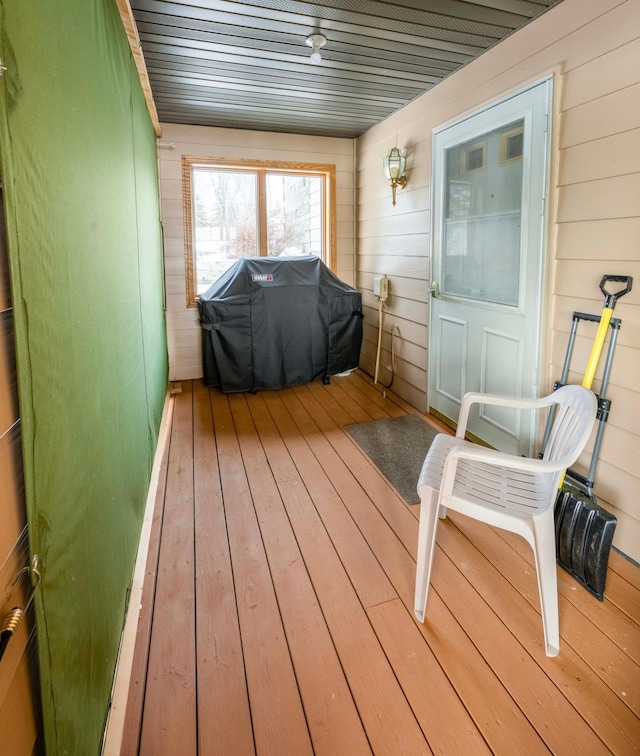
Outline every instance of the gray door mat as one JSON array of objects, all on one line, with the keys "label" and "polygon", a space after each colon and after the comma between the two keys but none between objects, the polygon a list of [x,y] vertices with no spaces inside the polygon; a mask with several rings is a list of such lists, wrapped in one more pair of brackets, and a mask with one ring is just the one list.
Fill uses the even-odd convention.
[{"label": "gray door mat", "polygon": [[428,423],[416,415],[402,416],[345,426],[346,430],[408,504],[418,504],[417,483],[424,459],[429,448],[438,431]]}]

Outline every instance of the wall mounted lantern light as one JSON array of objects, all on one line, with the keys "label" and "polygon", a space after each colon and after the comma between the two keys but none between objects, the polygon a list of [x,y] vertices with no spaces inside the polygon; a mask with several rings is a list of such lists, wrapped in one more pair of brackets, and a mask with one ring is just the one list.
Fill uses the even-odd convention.
[{"label": "wall mounted lantern light", "polygon": [[396,187],[405,188],[407,181],[405,174],[405,169],[406,159],[397,147],[393,147],[384,159],[383,163],[386,176],[389,181],[390,179],[392,189],[393,205],[396,206]]},{"label": "wall mounted lantern light", "polygon": [[313,64],[320,64],[322,58],[320,50],[327,42],[327,38],[322,34],[317,33],[309,36],[306,40],[306,44],[313,48],[310,59]]}]

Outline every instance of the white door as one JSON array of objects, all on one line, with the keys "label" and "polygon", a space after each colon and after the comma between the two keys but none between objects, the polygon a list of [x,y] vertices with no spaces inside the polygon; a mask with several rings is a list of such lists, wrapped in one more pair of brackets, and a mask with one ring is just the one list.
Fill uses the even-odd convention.
[{"label": "white door", "polygon": [[[455,426],[463,393],[474,391],[529,397],[538,395],[538,384],[546,187],[548,158],[548,119],[552,81],[547,79],[433,134],[433,232],[429,335],[429,404],[433,413]],[[531,455],[534,431],[531,414],[480,405],[470,419],[469,429],[476,437],[501,450]]]}]

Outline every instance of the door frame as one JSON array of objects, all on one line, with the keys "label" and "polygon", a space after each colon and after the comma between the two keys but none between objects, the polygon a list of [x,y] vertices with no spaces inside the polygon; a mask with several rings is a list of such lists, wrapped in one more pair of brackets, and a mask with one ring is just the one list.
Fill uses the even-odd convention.
[{"label": "door frame", "polygon": [[[549,319],[548,309],[550,242],[552,238],[550,231],[554,207],[550,199],[553,192],[553,156],[556,143],[554,112],[557,95],[556,70],[551,72],[460,115],[433,129],[431,133],[431,169],[430,184],[431,206],[429,229],[430,234],[429,245],[428,314],[428,351],[432,349],[433,298],[431,286],[434,276],[437,219],[436,212],[438,187],[435,180],[436,160],[436,135],[490,110],[541,85],[546,85],[546,120],[542,161],[542,200],[540,224],[539,288],[537,304],[534,315],[537,335],[533,365],[533,384],[535,395],[539,397],[542,385],[546,385],[548,370],[543,370],[542,360],[547,348],[545,329]],[[427,403],[428,411],[455,429],[458,420],[452,421],[433,407],[432,361],[429,356],[427,378]],[[531,429],[530,448],[532,453],[538,427],[534,424]],[[481,443],[486,443],[468,432],[467,436]]]}]

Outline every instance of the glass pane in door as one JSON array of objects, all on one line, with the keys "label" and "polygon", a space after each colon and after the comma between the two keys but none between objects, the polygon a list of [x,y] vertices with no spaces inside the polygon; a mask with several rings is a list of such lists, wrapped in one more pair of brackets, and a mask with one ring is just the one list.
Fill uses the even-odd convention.
[{"label": "glass pane in door", "polygon": [[443,294],[514,306],[519,304],[524,120],[519,120],[464,143],[446,150],[443,239]]}]

